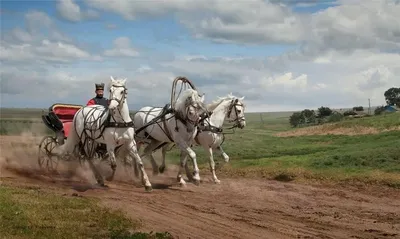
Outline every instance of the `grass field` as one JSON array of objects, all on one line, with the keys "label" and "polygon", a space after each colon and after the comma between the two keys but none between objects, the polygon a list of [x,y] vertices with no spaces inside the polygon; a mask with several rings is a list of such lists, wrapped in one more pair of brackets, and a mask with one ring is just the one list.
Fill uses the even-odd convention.
[{"label": "grass field", "polygon": [[[261,177],[270,179],[287,180],[315,180],[329,182],[346,182],[375,183],[395,187],[400,187],[400,114],[397,113],[356,119],[347,119],[337,123],[297,129],[290,128],[288,121],[289,112],[264,114],[264,124],[259,121],[259,114],[249,114],[247,127],[242,130],[236,130],[235,134],[226,134],[226,140],[223,146],[225,151],[230,157],[230,164],[224,164],[222,158],[215,154],[214,159],[220,162],[220,169],[218,174],[226,174],[230,176]],[[208,169],[208,161],[202,148],[197,148],[196,152],[203,171]],[[178,163],[179,153],[174,149],[168,153],[168,160]]]},{"label": "grass field", "polygon": [[0,238],[63,238],[118,238],[122,239],[137,238],[171,238],[168,233],[155,233],[150,234],[146,233],[132,232],[140,226],[139,221],[135,221],[127,218],[121,211],[114,211],[98,206],[97,200],[68,195],[63,196],[44,191],[39,188],[31,187],[13,187],[1,185],[0,190]]}]

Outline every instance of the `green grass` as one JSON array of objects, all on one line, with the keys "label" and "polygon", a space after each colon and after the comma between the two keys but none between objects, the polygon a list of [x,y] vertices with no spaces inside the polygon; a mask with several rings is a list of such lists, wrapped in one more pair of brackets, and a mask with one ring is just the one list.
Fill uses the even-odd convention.
[{"label": "green grass", "polygon": [[342,121],[336,124],[337,127],[353,127],[358,126],[367,127],[371,127],[379,129],[386,129],[392,127],[400,126],[400,113],[390,113],[388,114],[384,114],[377,116],[361,118],[355,118]]},{"label": "green grass", "polygon": [[127,238],[173,238],[167,233],[148,234],[146,233],[131,233],[140,226],[138,222],[127,218],[121,211],[114,211],[98,206],[97,200],[81,197],[63,196],[44,191],[39,188],[25,187],[14,187],[2,185],[0,188],[0,238],[65,238]]},{"label": "green grass", "polygon": [[[226,135],[226,140],[223,146],[224,150],[230,157],[230,164],[224,164],[221,156],[215,152],[214,159],[222,166],[217,174],[226,174],[230,176],[253,177],[260,177],[272,179],[309,180],[317,180],[339,182],[349,182],[376,183],[400,188],[400,131],[389,131],[378,134],[358,135],[353,136],[343,135],[318,135],[287,137],[276,137],[275,133],[291,129],[286,121],[278,120],[281,116],[274,118],[270,117],[269,121],[262,124],[258,122],[248,122],[248,126],[242,130],[237,130],[235,134]],[[400,113],[376,116],[357,119],[348,119],[337,123],[331,126],[336,128],[361,126],[368,127],[375,127],[381,130],[399,126]],[[208,170],[208,160],[202,148],[194,147],[202,171]],[[173,149],[167,155],[168,159],[174,163],[178,163],[179,157],[177,150]]]}]

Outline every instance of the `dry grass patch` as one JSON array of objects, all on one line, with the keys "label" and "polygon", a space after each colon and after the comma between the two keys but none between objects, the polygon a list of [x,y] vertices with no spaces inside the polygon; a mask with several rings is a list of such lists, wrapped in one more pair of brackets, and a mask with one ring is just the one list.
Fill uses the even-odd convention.
[{"label": "dry grass patch", "polygon": [[347,135],[351,136],[354,135],[377,134],[384,132],[391,131],[400,130],[400,126],[396,126],[385,129],[379,129],[372,127],[359,126],[347,127],[339,127],[335,124],[324,124],[326,125],[312,126],[310,127],[297,129],[292,131],[280,132],[274,135],[280,137],[304,136],[313,135]]}]

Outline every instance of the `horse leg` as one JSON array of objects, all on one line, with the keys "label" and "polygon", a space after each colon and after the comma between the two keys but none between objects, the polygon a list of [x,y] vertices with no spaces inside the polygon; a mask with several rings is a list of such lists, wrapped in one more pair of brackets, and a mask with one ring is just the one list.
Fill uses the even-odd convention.
[{"label": "horse leg", "polygon": [[[193,174],[193,180],[195,185],[199,185],[200,183],[199,169],[198,166],[195,152],[193,151],[189,145],[185,142],[182,142],[182,141],[178,143],[177,144],[181,150],[182,151],[189,155],[192,160],[193,164],[194,171]],[[185,158],[182,158],[182,153],[181,156],[181,166],[180,170],[184,168],[187,160]]]},{"label": "horse leg", "polygon": [[220,182],[221,181],[217,178],[215,170],[215,163],[213,157],[213,151],[212,147],[204,146],[204,148],[206,151],[208,155],[209,159],[210,171],[211,171],[214,183],[215,183],[219,184]]},{"label": "horse leg", "polygon": [[112,181],[115,175],[117,165],[116,160],[115,154],[114,152],[115,148],[116,147],[107,145],[107,150],[109,154],[109,156],[111,163],[110,161],[112,172],[112,174],[108,177],[105,179],[108,181]]},{"label": "horse leg", "polygon": [[230,159],[229,157],[224,151],[222,147],[223,146],[218,146],[217,148],[218,152],[219,150],[226,163],[228,163]]},{"label": "horse leg", "polygon": [[150,144],[144,149],[144,154],[142,156],[148,155],[150,158],[150,159],[152,166],[153,170],[153,174],[154,176],[158,175],[159,171],[158,166],[152,154],[154,149],[156,149],[160,144],[161,146],[162,142],[156,140],[152,140]]},{"label": "horse leg", "polygon": [[[135,167],[135,168],[139,168],[141,173],[142,181],[142,182],[145,186],[145,190],[149,192],[150,191],[152,191],[152,186],[149,180],[142,161],[140,155],[139,157],[138,151],[134,142],[131,142],[129,148],[130,146],[129,159],[131,160],[131,164],[136,166]],[[134,160],[132,158],[133,156]]]},{"label": "horse leg", "polygon": [[104,181],[102,176],[98,170],[95,166],[92,159],[89,159],[87,160],[92,171],[97,181],[97,184],[103,187],[105,186]]},{"label": "horse leg", "polygon": [[186,165],[187,159],[187,152],[183,150],[181,150],[180,157],[180,166],[178,171],[177,180],[179,182],[180,186],[186,186],[186,183],[182,176],[183,171],[183,167]]},{"label": "horse leg", "polygon": [[185,169],[188,180],[189,181],[194,181],[193,179],[193,175],[190,170],[189,167],[189,165],[186,158],[185,163]]},{"label": "horse leg", "polygon": [[130,163],[131,161],[131,165],[133,168],[135,177],[138,178],[139,178],[139,170],[137,166],[137,162],[136,158],[133,158],[133,160],[131,155],[126,156],[129,157]]},{"label": "horse leg", "polygon": [[[131,163],[131,165],[133,168],[135,177],[138,178],[139,178],[139,170],[137,166],[137,163],[136,158],[129,158],[130,163],[131,162],[134,162],[133,164]],[[136,144],[137,151],[139,152],[141,147],[144,144],[135,140]],[[126,157],[126,158],[131,157],[129,153]]]},{"label": "horse leg", "polygon": [[159,167],[159,171],[160,173],[164,173],[165,168],[165,164],[166,156],[167,148],[169,145],[170,144],[166,144],[166,145],[162,147],[162,163]]}]

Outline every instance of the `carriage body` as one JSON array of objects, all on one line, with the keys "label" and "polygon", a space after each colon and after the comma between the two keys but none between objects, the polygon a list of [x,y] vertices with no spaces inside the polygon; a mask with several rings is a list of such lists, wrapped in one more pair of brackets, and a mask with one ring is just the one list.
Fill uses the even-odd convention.
[{"label": "carriage body", "polygon": [[80,105],[66,104],[60,104],[56,103],[49,107],[49,112],[42,115],[42,119],[45,125],[55,133],[58,142],[61,146],[64,142],[64,139],[67,139],[71,126],[74,117],[77,111],[84,107]]},{"label": "carriage body", "polygon": [[63,145],[69,134],[71,126],[75,115],[83,106],[81,105],[56,103],[50,106],[47,113],[42,114],[42,120],[45,125],[51,130],[55,133],[55,136],[44,136],[39,145],[39,149],[38,160],[39,166],[43,168],[47,168],[47,170],[52,171],[56,169],[59,160],[58,156],[54,154],[53,149],[58,145]]}]

